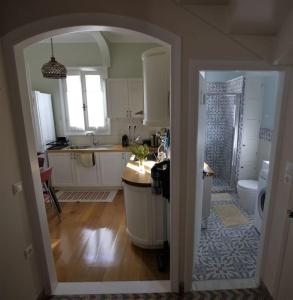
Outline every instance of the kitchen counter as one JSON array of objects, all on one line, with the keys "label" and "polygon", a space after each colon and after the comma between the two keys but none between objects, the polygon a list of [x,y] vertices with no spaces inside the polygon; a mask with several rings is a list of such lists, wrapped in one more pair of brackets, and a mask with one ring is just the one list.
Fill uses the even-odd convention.
[{"label": "kitchen counter", "polygon": [[137,161],[129,161],[126,166],[123,172],[122,177],[123,182],[127,183],[128,184],[140,187],[151,187],[151,181],[152,183],[151,174],[151,169],[154,165],[157,162],[153,161],[147,161],[144,161],[144,172],[140,171],[139,166],[139,162]]},{"label": "kitchen counter", "polygon": [[[145,171],[143,172],[142,173],[139,169],[139,165],[138,161],[129,161],[124,170],[122,176],[122,180],[126,183],[130,184],[131,185],[145,187],[151,187],[152,180],[151,177],[151,169],[154,165],[157,162],[153,161],[144,161],[144,165]],[[204,165],[203,172],[205,176],[214,176],[215,174],[213,170],[211,169],[207,163],[204,163]]]},{"label": "kitchen counter", "polygon": [[[59,153],[73,153],[71,152],[78,153],[98,152],[131,152],[130,147],[123,147],[122,145],[118,144],[114,145],[106,144],[100,144],[102,145],[92,146],[77,146],[77,148],[72,148],[76,146],[68,146],[62,149],[48,150],[48,152]],[[152,153],[152,151],[157,151],[157,148],[149,147],[149,149]]]}]

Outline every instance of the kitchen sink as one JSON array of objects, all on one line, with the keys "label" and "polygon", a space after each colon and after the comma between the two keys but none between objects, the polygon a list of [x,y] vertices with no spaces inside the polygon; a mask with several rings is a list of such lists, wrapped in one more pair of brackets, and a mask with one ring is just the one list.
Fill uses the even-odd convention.
[{"label": "kitchen sink", "polygon": [[82,149],[88,149],[93,147],[89,145],[72,145],[67,147],[66,148],[66,149],[70,149],[74,150],[75,148],[75,150]]}]

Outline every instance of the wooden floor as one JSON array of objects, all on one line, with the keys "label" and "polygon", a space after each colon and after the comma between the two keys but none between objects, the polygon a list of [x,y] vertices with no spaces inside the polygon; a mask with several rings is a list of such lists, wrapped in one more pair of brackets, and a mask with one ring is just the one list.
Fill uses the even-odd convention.
[{"label": "wooden floor", "polygon": [[109,203],[61,203],[62,209],[62,221],[59,223],[53,212],[52,206],[47,205],[47,213],[53,253],[58,279],[59,282],[112,281],[153,280],[165,280],[169,279],[169,272],[162,273],[157,270],[156,255],[159,250],[145,250],[137,247],[132,244],[127,235],[125,228],[125,218],[123,198],[123,192],[119,190],[113,202]]}]

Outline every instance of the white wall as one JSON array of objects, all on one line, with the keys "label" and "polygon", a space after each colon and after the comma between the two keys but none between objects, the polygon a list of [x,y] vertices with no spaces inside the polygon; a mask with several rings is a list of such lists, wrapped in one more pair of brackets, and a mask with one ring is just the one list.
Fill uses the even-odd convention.
[{"label": "white wall", "polygon": [[28,245],[32,243],[32,235],[27,203],[30,200],[25,197],[23,192],[13,195],[12,190],[12,184],[22,180],[20,169],[18,156],[21,151],[15,138],[15,128],[16,124],[10,109],[10,100],[8,96],[2,57],[2,49],[0,48],[0,134],[1,138],[0,157],[1,174],[0,181],[0,234],[1,238],[0,257],[0,264],[1,268],[0,275],[0,298],[10,300],[35,299],[40,293],[42,289],[41,275],[36,262],[36,252],[29,260],[25,260],[24,254],[24,250]]},{"label": "white wall", "polygon": [[[26,62],[29,67],[31,79],[32,89],[52,94],[54,115],[57,136],[64,136],[64,131],[62,117],[62,113],[60,98],[59,84],[58,80],[46,79],[42,77],[41,70],[42,65],[50,59],[50,44],[39,43],[27,48],[25,52]],[[156,44],[144,43],[108,43],[111,59],[111,66],[108,70],[108,74],[109,78],[142,78],[142,65],[141,54],[146,50],[157,46]],[[54,52],[57,60],[68,67],[75,67],[96,66],[101,65],[102,62],[100,50],[98,44],[92,43],[56,43],[54,46]],[[98,137],[99,143],[121,143],[121,136],[128,133],[128,129],[129,121],[111,120],[111,135],[102,135]],[[144,126],[140,122],[136,121],[129,124],[137,124],[136,134],[147,138],[154,130]],[[79,136],[74,136],[69,138],[73,143],[82,144],[91,142],[91,137]]]}]

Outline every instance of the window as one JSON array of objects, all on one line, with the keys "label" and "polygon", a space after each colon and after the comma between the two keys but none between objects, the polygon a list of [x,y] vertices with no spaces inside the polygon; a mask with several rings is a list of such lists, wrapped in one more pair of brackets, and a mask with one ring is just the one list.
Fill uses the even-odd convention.
[{"label": "window", "polygon": [[107,118],[107,113],[106,98],[105,85],[106,71],[102,68],[68,68],[67,79],[62,80],[63,96],[64,97],[66,134],[82,134],[88,131],[93,131],[96,133],[101,133],[108,134],[110,129],[109,126],[109,122]]}]

